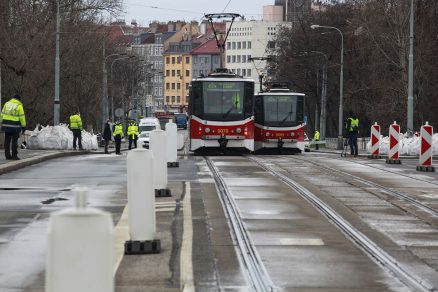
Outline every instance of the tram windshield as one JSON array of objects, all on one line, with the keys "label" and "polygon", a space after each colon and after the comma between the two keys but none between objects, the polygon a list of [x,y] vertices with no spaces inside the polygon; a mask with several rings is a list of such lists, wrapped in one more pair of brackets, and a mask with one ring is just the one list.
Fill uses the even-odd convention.
[{"label": "tram windshield", "polygon": [[291,95],[281,95],[277,96],[273,95],[264,96],[264,117],[265,125],[273,126],[286,127],[295,126],[302,122],[303,118],[303,96]]},{"label": "tram windshield", "polygon": [[231,114],[242,114],[243,110],[243,101],[242,99],[244,95],[244,84],[241,82],[219,82],[215,81],[213,82],[209,82],[205,84],[203,89],[204,103],[204,113],[211,114],[222,114],[225,118]]}]

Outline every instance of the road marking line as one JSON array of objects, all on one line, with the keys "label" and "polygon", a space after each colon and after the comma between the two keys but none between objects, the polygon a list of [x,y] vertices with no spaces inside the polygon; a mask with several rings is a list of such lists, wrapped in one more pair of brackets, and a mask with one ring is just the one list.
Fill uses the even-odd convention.
[{"label": "road marking line", "polygon": [[192,217],[191,204],[191,191],[190,182],[187,182],[186,187],[186,193],[183,202],[184,209],[183,212],[183,236],[180,259],[180,267],[181,279],[180,286],[183,292],[195,291],[193,271],[192,255],[193,233]]},{"label": "road marking line", "polygon": [[119,221],[116,226],[114,230],[114,266],[113,264],[114,271],[114,275],[115,275],[122,260],[124,255],[124,243],[130,238],[129,234],[128,213],[128,206],[126,205],[121,216]]}]

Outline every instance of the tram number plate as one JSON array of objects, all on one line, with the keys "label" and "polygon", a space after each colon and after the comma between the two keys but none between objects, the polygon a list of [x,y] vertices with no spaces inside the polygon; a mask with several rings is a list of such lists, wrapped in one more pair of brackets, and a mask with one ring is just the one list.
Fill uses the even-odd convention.
[{"label": "tram number plate", "polygon": [[278,133],[277,132],[276,137],[284,137],[285,136],[284,133]]},{"label": "tram number plate", "polygon": [[227,129],[219,129],[216,131],[220,134],[228,134],[229,132],[229,130]]}]

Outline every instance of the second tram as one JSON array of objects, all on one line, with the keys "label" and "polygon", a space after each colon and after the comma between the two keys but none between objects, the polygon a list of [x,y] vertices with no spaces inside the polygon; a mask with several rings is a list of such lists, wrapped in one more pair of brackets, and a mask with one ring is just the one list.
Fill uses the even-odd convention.
[{"label": "second tram", "polygon": [[234,74],[225,69],[219,69],[205,77],[199,77],[192,80],[191,85],[191,90],[189,102],[190,120],[190,150],[199,153],[204,150],[215,149],[219,150],[223,153],[229,150],[246,150],[246,152],[250,152],[254,150],[254,116],[253,112],[254,92],[254,81]]},{"label": "second tram", "polygon": [[304,94],[291,91],[287,88],[280,86],[276,86],[259,93],[255,96],[255,123],[254,136],[255,150],[259,152],[270,151],[300,153],[304,150],[305,140],[304,126],[305,128],[304,113]]}]

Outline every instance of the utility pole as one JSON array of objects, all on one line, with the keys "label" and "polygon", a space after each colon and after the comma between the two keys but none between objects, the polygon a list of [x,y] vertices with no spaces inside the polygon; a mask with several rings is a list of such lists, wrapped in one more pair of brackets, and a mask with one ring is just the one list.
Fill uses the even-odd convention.
[{"label": "utility pole", "polygon": [[407,114],[407,131],[408,135],[412,135],[413,131],[413,65],[414,59],[413,55],[414,37],[414,0],[411,0],[410,23],[410,29],[409,46],[410,44],[409,53],[408,78],[408,94],[407,107],[408,105]]},{"label": "utility pole", "polygon": [[102,108],[102,134],[104,127],[105,123],[108,118],[108,110],[107,99],[108,95],[107,80],[106,60],[105,51],[105,42],[103,42],[103,47],[102,54],[103,52],[102,61],[102,70],[103,74],[102,85],[102,100],[101,104]]},{"label": "utility pole", "polygon": [[55,126],[59,125],[60,119],[60,101],[59,97],[60,93],[60,7],[59,0],[57,0],[56,26],[56,45],[55,68],[55,85],[54,108],[54,126]]}]

